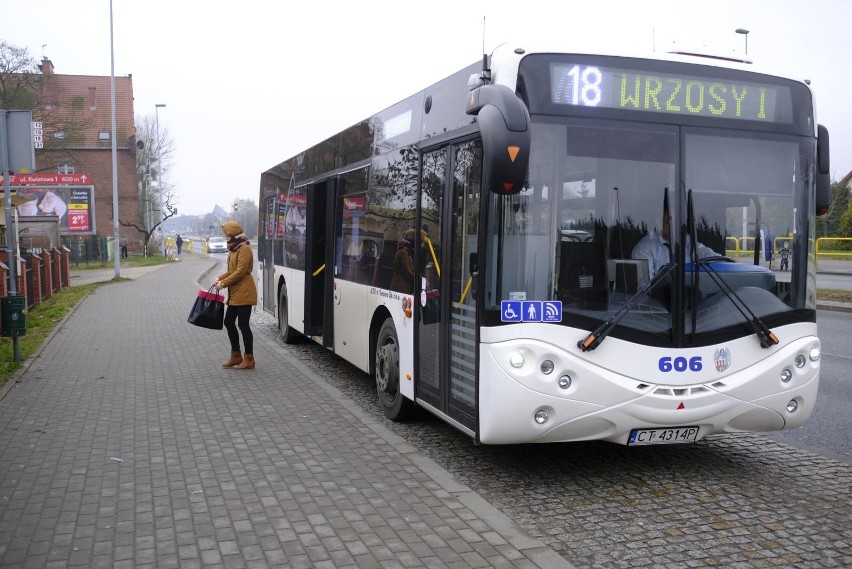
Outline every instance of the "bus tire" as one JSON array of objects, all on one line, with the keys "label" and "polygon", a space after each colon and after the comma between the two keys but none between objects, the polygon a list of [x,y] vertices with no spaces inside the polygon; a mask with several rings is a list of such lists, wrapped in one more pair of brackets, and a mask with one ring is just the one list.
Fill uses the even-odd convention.
[{"label": "bus tire", "polygon": [[392,319],[388,318],[383,323],[378,334],[375,347],[375,379],[379,402],[385,417],[393,421],[403,421],[412,417],[416,409],[414,403],[403,396],[400,389],[399,352],[398,339]]},{"label": "bus tire", "polygon": [[279,294],[278,311],[278,326],[280,335],[283,342],[289,345],[297,342],[299,334],[297,330],[289,326],[289,320],[287,308],[287,299],[283,286]]}]

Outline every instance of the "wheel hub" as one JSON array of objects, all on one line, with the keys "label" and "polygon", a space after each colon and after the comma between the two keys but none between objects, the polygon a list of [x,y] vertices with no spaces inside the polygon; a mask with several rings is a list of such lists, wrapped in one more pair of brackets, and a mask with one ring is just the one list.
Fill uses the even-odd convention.
[{"label": "wheel hub", "polygon": [[379,348],[377,352],[376,379],[378,388],[385,392],[391,392],[395,391],[398,381],[398,362],[397,349],[395,343],[387,343]]}]

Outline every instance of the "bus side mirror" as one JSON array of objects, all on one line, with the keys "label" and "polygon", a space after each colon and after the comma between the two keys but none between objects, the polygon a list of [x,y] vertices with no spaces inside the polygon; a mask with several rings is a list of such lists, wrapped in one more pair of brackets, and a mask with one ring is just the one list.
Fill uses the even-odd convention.
[{"label": "bus side mirror", "polygon": [[817,148],[816,202],[816,215],[821,216],[828,212],[831,200],[831,191],[829,149],[829,136],[827,128],[822,125],[818,125]]},{"label": "bus side mirror", "polygon": [[487,84],[472,90],[469,95],[466,113],[477,117],[483,144],[484,183],[490,191],[503,195],[511,195],[519,193],[523,188],[526,178],[529,161],[529,150],[531,137],[530,128],[531,124],[529,113],[525,105],[512,90],[503,85]]}]

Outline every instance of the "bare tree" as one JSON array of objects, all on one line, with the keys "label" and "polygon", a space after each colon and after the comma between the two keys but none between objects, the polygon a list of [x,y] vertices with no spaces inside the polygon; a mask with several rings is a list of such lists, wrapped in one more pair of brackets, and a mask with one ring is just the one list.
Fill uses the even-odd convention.
[{"label": "bare tree", "polygon": [[152,237],[163,222],[177,214],[176,197],[173,184],[168,183],[168,175],[174,150],[174,144],[166,128],[157,129],[155,117],[148,115],[136,116],[136,138],[137,142],[136,167],[140,200],[144,207],[140,215],[141,219],[118,220],[122,226],[135,228],[144,235],[145,249],[145,256],[149,256],[149,247]]}]

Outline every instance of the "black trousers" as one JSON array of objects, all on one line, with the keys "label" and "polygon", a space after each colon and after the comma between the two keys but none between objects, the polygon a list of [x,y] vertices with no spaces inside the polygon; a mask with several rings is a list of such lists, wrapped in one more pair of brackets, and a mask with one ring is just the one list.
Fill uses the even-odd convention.
[{"label": "black trousers", "polygon": [[231,346],[231,351],[236,352],[240,352],[240,333],[241,333],[246,354],[253,354],[253,336],[250,326],[250,317],[253,307],[250,305],[242,305],[240,306],[228,305],[224,320],[224,325],[227,331]]}]

